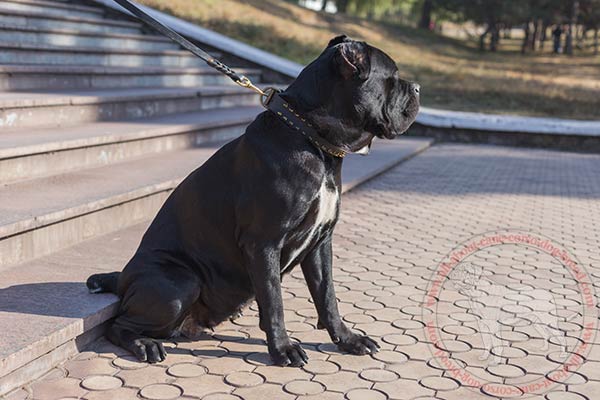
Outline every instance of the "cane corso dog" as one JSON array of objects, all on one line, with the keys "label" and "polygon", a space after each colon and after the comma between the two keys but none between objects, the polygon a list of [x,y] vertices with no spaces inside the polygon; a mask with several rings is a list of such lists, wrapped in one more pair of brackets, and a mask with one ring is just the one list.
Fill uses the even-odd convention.
[{"label": "cane corso dog", "polygon": [[[137,251],[122,272],[92,275],[86,283],[91,292],[114,292],[120,297],[120,310],[107,335],[109,340],[135,354],[140,360],[155,363],[165,359],[166,353],[160,340],[200,327],[211,328],[234,315],[253,298],[258,303],[260,327],[266,334],[268,350],[273,362],[278,365],[302,366],[308,361],[302,346],[290,340],[285,328],[280,279],[299,263],[318,313],[318,327],[327,330],[333,342],[343,351],[354,354],[369,354],[377,351],[379,346],[371,338],[351,332],[339,315],[332,277],[332,235],[339,213],[342,159],[324,151],[289,126],[270,110],[256,116],[243,135],[227,144],[185,179],[170,195],[145,233]],[[320,56],[303,70],[297,78],[281,95],[317,132],[323,140],[348,152],[356,152],[369,147],[374,137],[392,139],[406,131],[416,117],[419,107],[419,85],[402,80],[394,61],[382,51],[363,42],[340,36],[331,40]]]}]

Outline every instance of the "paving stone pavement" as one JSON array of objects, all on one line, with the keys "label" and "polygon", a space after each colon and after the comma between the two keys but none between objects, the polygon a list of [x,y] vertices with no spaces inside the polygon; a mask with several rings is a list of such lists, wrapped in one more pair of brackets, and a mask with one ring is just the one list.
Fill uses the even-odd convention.
[{"label": "paving stone pavement", "polygon": [[[252,304],[237,321],[222,324],[214,333],[194,342],[182,340],[167,343],[168,360],[156,365],[137,363],[128,353],[102,339],[87,350],[16,393],[10,399],[30,398],[40,400],[60,398],[111,399],[290,399],[359,400],[531,398],[553,400],[600,399],[600,347],[596,335],[597,309],[594,292],[600,281],[600,156],[480,145],[440,144],[345,195],[335,237],[335,279],[340,311],[345,321],[355,330],[375,337],[383,349],[373,356],[340,355],[323,330],[316,330],[316,313],[299,269],[283,279],[287,329],[292,337],[301,342],[311,360],[301,369],[270,366],[262,332],[258,329],[257,308]],[[497,231],[540,237],[572,256],[588,273],[574,274],[564,256],[545,253],[541,247],[508,241],[476,249],[452,268],[435,295],[435,307],[424,306],[432,295],[431,286],[443,263],[462,242],[495,235]],[[434,342],[426,321],[432,321],[440,340]]]}]

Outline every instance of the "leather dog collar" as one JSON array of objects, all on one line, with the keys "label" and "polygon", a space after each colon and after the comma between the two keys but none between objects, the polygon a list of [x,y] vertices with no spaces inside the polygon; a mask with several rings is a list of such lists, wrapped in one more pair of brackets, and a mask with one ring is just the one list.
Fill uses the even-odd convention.
[{"label": "leather dog collar", "polygon": [[303,118],[281,97],[276,89],[269,88],[262,100],[262,103],[265,108],[272,112],[289,127],[301,133],[315,147],[335,157],[342,158],[346,156],[348,152],[341,148],[330,143],[321,137],[313,126]]}]

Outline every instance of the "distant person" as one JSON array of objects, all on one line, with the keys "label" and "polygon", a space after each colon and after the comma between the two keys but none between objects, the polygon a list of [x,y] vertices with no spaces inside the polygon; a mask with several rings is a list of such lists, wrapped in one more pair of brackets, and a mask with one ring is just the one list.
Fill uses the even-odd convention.
[{"label": "distant person", "polygon": [[557,25],[553,31],[552,30],[553,42],[554,44],[553,49],[555,54],[559,54],[561,51],[561,39],[563,32],[561,25]]}]

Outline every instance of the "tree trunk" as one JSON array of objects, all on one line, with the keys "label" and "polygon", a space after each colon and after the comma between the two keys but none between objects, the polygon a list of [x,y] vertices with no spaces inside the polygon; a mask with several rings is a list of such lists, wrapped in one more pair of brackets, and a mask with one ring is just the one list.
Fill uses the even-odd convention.
[{"label": "tree trunk", "polygon": [[419,28],[424,29],[430,29],[431,21],[431,15],[433,8],[433,0],[425,0],[423,3],[421,18],[419,24]]},{"label": "tree trunk", "polygon": [[525,54],[529,46],[528,46],[530,39],[531,35],[530,26],[530,22],[529,20],[525,23],[524,28],[524,36],[521,48],[521,54]]},{"label": "tree trunk", "polygon": [[594,31],[594,55],[598,55],[599,53],[599,29],[597,26]]},{"label": "tree trunk", "polygon": [[480,35],[479,42],[479,50],[481,51],[485,51],[485,41],[486,37],[491,30],[491,24],[488,24],[488,25],[485,31]]},{"label": "tree trunk", "polygon": [[540,50],[542,51],[544,50],[544,46],[547,39],[547,31],[549,27],[550,23],[549,25],[548,21],[543,21],[542,27],[542,31],[540,37]]},{"label": "tree trunk", "polygon": [[348,8],[349,2],[349,0],[336,0],[336,5],[338,12],[342,13],[346,13]]},{"label": "tree trunk", "polygon": [[490,49],[491,52],[496,52],[498,48],[498,46],[500,39],[500,32],[498,24],[495,24],[493,27],[491,32]]},{"label": "tree trunk", "polygon": [[536,51],[538,39],[539,39],[540,31],[540,20],[538,19],[534,21],[534,29],[532,37],[529,44],[531,50],[534,52]]},{"label": "tree trunk", "polygon": [[565,46],[565,53],[569,55],[573,55],[573,39],[575,32],[577,20],[579,9],[579,0],[572,0],[572,6],[570,18],[569,27],[566,37]]}]

